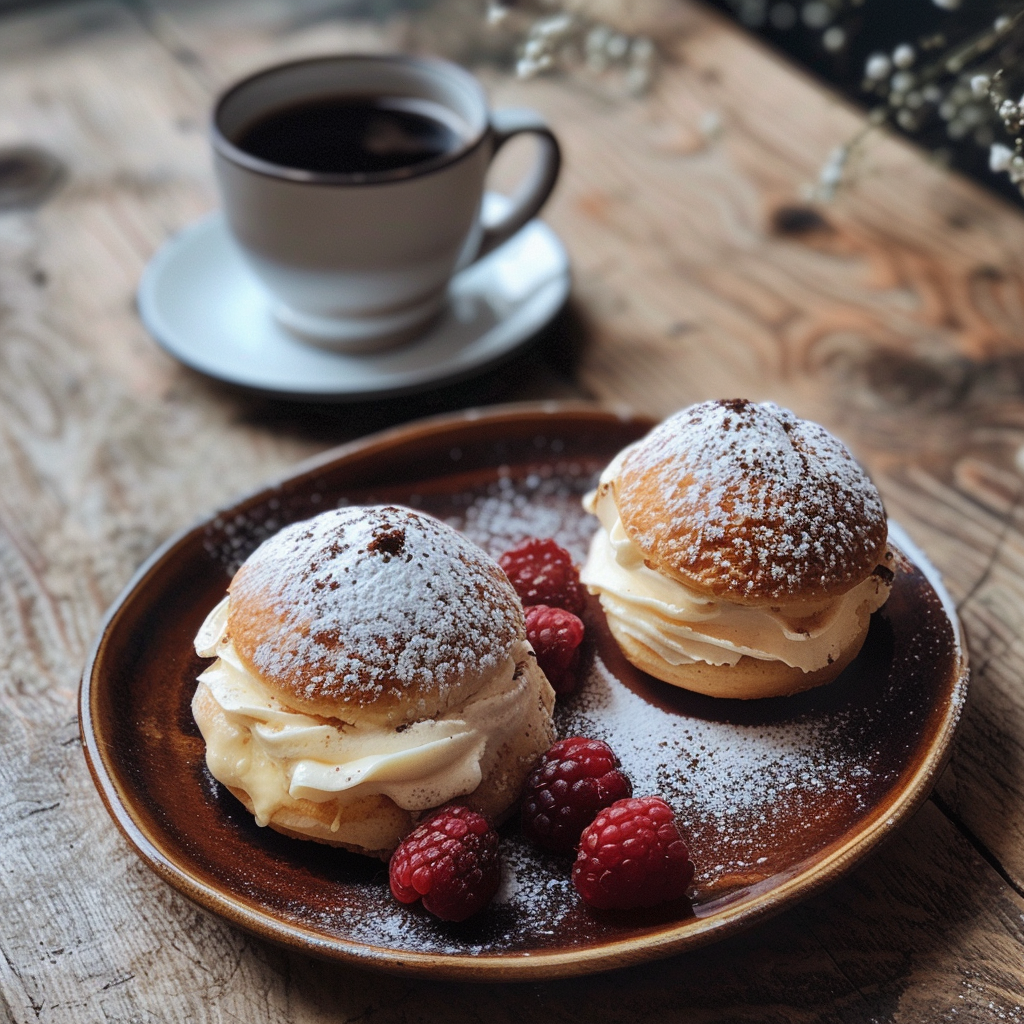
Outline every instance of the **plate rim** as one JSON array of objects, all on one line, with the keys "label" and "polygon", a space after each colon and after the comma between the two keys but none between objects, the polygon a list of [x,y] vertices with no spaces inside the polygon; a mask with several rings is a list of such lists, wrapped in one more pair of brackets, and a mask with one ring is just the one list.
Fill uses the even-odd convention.
[{"label": "plate rim", "polygon": [[[302,925],[280,920],[268,912],[256,910],[213,885],[205,884],[164,854],[135,816],[116,782],[95,727],[100,690],[96,677],[110,637],[137,588],[172,557],[177,549],[219,515],[272,496],[283,482],[293,482],[344,461],[418,437],[441,436],[475,422],[571,420],[651,426],[657,421],[625,407],[578,401],[543,401],[476,408],[420,419],[368,435],[306,459],[258,488],[206,514],[165,541],[139,567],[105,613],[83,669],[78,700],[80,733],[87,766],[108,813],[133,850],[159,877],[200,907],[267,941],[347,965],[433,979],[499,982],[555,979],[600,972],[648,961],[717,941],[752,926],[823,890],[864,858],[895,831],[923,804],[950,756],[953,737],[962,715],[964,701],[951,701],[917,769],[881,812],[831,853],[766,892],[738,901],[706,918],[692,917],[658,932],[573,951],[504,953],[477,955],[402,951],[349,940],[328,940]],[[889,522],[898,544],[935,589],[954,631],[957,677],[953,687],[967,687],[970,675],[964,630],[939,574],[898,523]]]},{"label": "plate rim", "polygon": [[[540,218],[534,218],[503,244],[510,244],[522,231],[538,227],[548,236],[548,242],[561,252],[564,272],[544,282],[527,301],[527,305],[553,285],[559,285],[557,297],[545,306],[544,315],[533,315],[526,330],[513,332],[513,337],[496,352],[486,353],[454,368],[450,359],[435,364],[431,369],[422,369],[410,380],[371,389],[279,389],[224,376],[183,353],[179,347],[167,339],[175,332],[165,330],[167,323],[156,296],[160,276],[184,246],[204,231],[227,230],[224,212],[217,208],[183,226],[164,240],[152,255],[144,268],[135,293],[135,306],[144,329],[158,347],[183,365],[207,378],[250,393],[284,401],[348,404],[414,395],[457,383],[493,370],[530,347],[566,306],[572,290],[572,267],[565,245],[555,230]],[[521,313],[522,309],[459,350],[460,355]],[[437,369],[448,366],[447,373]]]}]

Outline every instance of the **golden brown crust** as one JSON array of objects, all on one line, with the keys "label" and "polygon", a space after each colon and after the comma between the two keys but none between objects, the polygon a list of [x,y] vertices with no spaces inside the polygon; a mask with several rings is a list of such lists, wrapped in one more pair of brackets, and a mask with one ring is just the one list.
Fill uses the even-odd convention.
[{"label": "golden brown crust", "polygon": [[513,644],[526,635],[520,601],[500,568],[482,551],[450,527],[426,515],[395,506],[338,509],[286,528],[255,551],[232,579],[228,631],[241,659],[287,706],[313,714],[345,720],[395,725],[436,715],[472,696],[508,657]]},{"label": "golden brown crust", "polygon": [[612,488],[623,527],[651,567],[695,589],[739,604],[771,604],[797,599],[822,600],[843,594],[871,574],[884,552],[888,529],[885,512],[877,490],[843,444],[817,424],[802,420],[772,403],[757,404],[742,399],[700,403],[672,416],[626,452]]}]

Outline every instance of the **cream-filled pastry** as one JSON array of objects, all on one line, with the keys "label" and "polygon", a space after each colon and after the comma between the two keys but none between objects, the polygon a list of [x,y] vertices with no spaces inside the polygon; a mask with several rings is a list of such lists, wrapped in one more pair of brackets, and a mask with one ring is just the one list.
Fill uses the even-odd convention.
[{"label": "cream-filled pastry", "polygon": [[888,544],[885,511],[876,489],[845,447],[825,429],[773,404],[733,400],[702,403],[675,414],[613,460],[583,504],[601,520],[580,579],[599,597],[613,635],[632,664],[666,682],[709,695],[745,698],[786,695],[833,680],[858,653],[868,632],[870,617],[888,598],[896,560]]},{"label": "cream-filled pastry", "polygon": [[553,693],[526,639],[521,602],[497,565],[455,530],[424,514],[392,506],[338,509],[284,529],[254,552],[231,581],[228,595],[211,611],[195,639],[198,654],[218,659],[203,672],[191,707],[205,740],[208,769],[264,824],[286,834],[386,857],[424,812],[455,799],[497,821],[511,808],[531,767],[553,739]]}]

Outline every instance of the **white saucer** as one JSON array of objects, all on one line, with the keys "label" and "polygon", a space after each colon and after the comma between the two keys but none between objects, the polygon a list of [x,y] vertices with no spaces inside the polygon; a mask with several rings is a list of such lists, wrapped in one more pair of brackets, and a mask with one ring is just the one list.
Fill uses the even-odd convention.
[{"label": "white saucer", "polygon": [[[570,287],[569,260],[561,241],[549,227],[535,219],[495,251],[457,275],[452,281],[448,309],[422,338],[394,350],[368,355],[339,354],[301,343],[285,331],[272,317],[267,295],[245,263],[219,211],[186,228],[163,245],[145,269],[138,291],[138,308],[145,327],[166,351],[193,369],[217,379],[289,399],[351,401],[400,395],[456,381],[500,362],[525,344],[556,315],[566,300]],[[508,199],[489,192],[484,207],[486,220],[498,215]]]}]

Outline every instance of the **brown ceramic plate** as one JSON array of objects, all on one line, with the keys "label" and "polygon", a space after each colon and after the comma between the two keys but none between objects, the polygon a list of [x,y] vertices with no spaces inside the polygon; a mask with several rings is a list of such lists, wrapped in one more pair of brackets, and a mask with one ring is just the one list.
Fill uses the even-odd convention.
[{"label": "brown ceramic plate", "polygon": [[650,428],[649,421],[578,405],[548,405],[463,413],[375,435],[332,453],[170,541],[142,567],[109,614],[84,673],[80,700],[81,726],[88,762],[103,799],[118,826],[153,870],[196,903],[259,935],[316,955],[357,965],[442,978],[508,980],[582,974],[668,955],[733,933],[817,891],[856,864],[922,802],[944,762],[966,692],[966,656],[953,610],[935,573],[899,534],[895,539],[909,555],[858,659],[836,682],[799,697],[751,702],[714,700],[674,689],[635,671],[619,654],[595,605],[588,609],[589,648],[586,682],[556,711],[560,733],[605,737],[618,752],[639,794],[662,793],[677,807],[698,866],[691,901],[642,912],[595,913],[580,902],[569,882],[569,862],[532,852],[512,824],[503,828],[504,882],[496,902],[478,918],[449,926],[390,899],[384,864],[261,829],[206,771],[203,744],[189,712],[196,677],[205,664],[193,652],[192,638],[242,558],[281,526],[343,503],[401,502],[447,519],[496,555],[526,535],[555,536],[581,560],[595,521],[580,508],[580,498],[615,452]]}]

